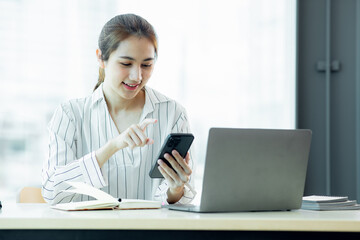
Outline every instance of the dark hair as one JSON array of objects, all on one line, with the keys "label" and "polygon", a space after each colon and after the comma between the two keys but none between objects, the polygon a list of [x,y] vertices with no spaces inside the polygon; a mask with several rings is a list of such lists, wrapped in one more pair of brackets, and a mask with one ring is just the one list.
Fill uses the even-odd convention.
[{"label": "dark hair", "polygon": [[[98,42],[99,48],[101,52],[101,58],[103,61],[107,61],[111,53],[116,50],[120,43],[122,41],[131,36],[145,37],[149,39],[153,44],[155,49],[155,59],[157,56],[157,50],[158,46],[156,33],[152,25],[143,18],[137,15],[133,14],[121,14],[123,15],[118,15],[109,20],[104,26],[100,34]],[[104,68],[99,67],[99,73],[98,82],[95,87],[94,92],[104,80],[105,76]]]}]

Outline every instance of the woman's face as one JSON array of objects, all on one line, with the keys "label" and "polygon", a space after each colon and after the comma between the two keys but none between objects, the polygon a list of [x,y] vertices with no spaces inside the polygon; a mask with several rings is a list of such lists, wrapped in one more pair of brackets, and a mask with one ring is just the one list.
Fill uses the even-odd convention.
[{"label": "woman's face", "polygon": [[104,62],[105,68],[105,73],[104,88],[119,97],[126,99],[132,99],[140,92],[142,88],[147,82],[151,76],[154,68],[155,58],[155,50],[154,46],[150,40],[144,37],[131,36],[121,42],[116,50],[112,52],[108,60]]}]

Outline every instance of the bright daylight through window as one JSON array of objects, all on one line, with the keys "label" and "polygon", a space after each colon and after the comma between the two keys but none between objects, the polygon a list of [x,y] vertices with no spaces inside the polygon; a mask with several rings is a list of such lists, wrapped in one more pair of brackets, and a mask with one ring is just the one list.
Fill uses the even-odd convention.
[{"label": "bright daylight through window", "polygon": [[[0,198],[15,199],[16,193],[22,186],[40,186],[42,161],[47,157],[48,147],[47,143],[48,135],[46,127],[55,109],[60,103],[72,98],[84,97],[90,94],[97,81],[98,67],[95,52],[101,28],[109,18],[121,13],[135,13],[145,18],[154,26],[159,38],[159,54],[154,73],[148,84],[155,89],[176,100],[186,108],[195,138],[195,159],[197,166],[196,177],[200,180],[205,156],[206,141],[208,129],[213,126],[245,128],[295,128],[295,92],[296,0],[185,0],[181,1],[149,0],[126,1],[122,0],[96,1],[29,0],[25,1],[0,0],[0,37],[3,48],[0,53],[0,68],[2,85],[0,97],[2,104],[0,110]],[[199,188],[201,181],[196,181]]]}]

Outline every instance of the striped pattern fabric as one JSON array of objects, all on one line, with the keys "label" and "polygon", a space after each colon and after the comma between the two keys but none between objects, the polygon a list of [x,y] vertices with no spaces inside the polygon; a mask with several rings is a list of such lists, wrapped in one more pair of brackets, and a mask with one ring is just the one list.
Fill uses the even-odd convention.
[{"label": "striped pattern fabric", "polygon": [[[85,98],[71,100],[60,105],[56,110],[48,126],[49,134],[49,157],[43,162],[42,177],[42,193],[45,200],[52,204],[79,201],[92,200],[92,198],[85,195],[63,192],[71,187],[65,181],[73,181],[84,182],[102,190],[117,198],[159,200],[166,204],[167,194],[167,182],[163,179],[150,179],[149,174],[151,167],[157,160],[157,156],[164,141],[169,133],[186,133],[190,132],[189,124],[185,109],[175,101],[170,99],[149,87],[145,87],[145,103],[140,122],[147,118],[154,118],[159,121],[155,124],[150,124],[146,130],[147,136],[155,140],[154,144],[136,148],[132,150],[128,147],[116,152],[100,169],[94,152],[111,139],[120,135],[109,113],[103,93],[101,84],[91,95]],[[185,192],[179,203],[189,203],[194,197],[190,190],[185,187]],[[191,147],[190,152],[190,167],[194,170]],[[189,184],[194,187],[193,177],[191,177]]]}]

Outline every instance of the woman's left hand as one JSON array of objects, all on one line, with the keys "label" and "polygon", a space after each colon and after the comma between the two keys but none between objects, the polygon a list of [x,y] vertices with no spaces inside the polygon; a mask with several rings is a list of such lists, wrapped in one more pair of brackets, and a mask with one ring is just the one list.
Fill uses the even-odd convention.
[{"label": "woman's left hand", "polygon": [[163,157],[169,162],[173,169],[170,168],[163,160],[159,159],[158,161],[159,167],[158,167],[160,171],[169,184],[168,197],[168,203],[174,203],[180,200],[184,193],[184,187],[185,183],[189,181],[190,176],[192,173],[192,171],[188,164],[190,160],[189,151],[184,159],[176,150],[173,150],[172,153],[173,156],[167,153]]}]

